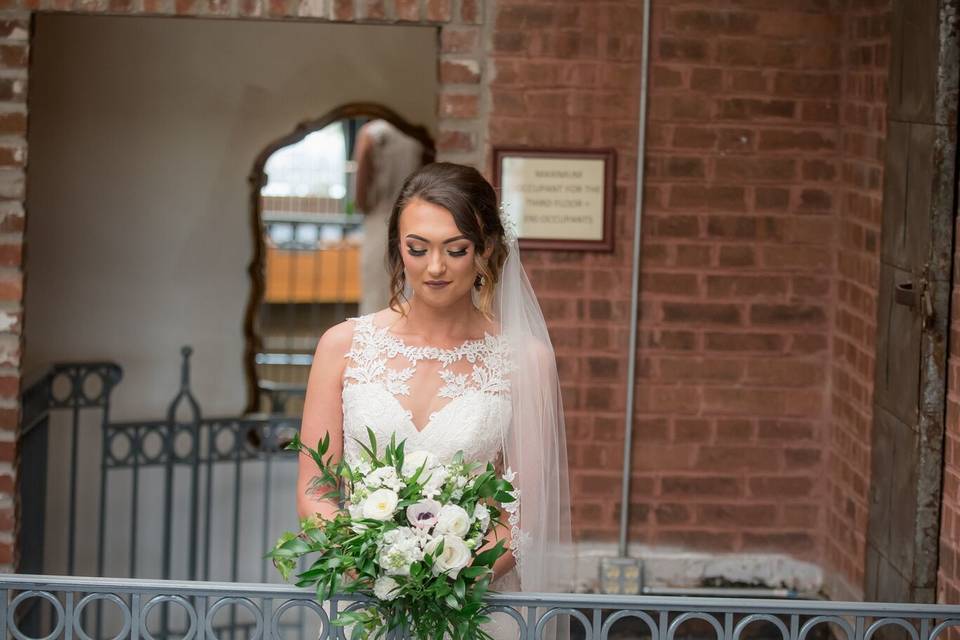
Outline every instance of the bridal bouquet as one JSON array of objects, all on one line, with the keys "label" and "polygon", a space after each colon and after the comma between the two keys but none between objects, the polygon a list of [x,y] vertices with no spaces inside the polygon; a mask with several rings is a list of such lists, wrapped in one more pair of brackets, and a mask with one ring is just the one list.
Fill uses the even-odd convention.
[{"label": "bridal bouquet", "polygon": [[298,586],[315,586],[318,600],[326,600],[336,593],[360,594],[369,598],[367,608],[338,614],[335,624],[352,626],[351,638],[377,638],[392,630],[406,629],[416,638],[441,640],[445,635],[455,640],[491,637],[479,627],[490,619],[482,613],[494,562],[506,552],[503,539],[488,545],[492,525],[501,524],[495,501],[509,509],[515,503],[512,484],[496,474],[494,468],[465,462],[459,452],[450,464],[440,464],[432,454],[422,451],[404,452],[404,442],[391,441],[380,458],[374,433],[368,429],[369,439],[360,462],[352,466],[341,460],[335,465],[328,456],[329,435],[314,450],[296,438],[286,448],[309,455],[320,469],[311,488],[340,487],[323,497],[337,499],[343,507],[333,519],[305,518],[298,533],[286,532],[268,554],[286,581],[302,556],[311,561],[296,577]]}]

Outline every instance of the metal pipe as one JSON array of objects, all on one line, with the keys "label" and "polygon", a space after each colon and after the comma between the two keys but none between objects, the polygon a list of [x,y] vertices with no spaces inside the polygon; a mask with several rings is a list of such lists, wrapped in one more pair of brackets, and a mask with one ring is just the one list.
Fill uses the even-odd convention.
[{"label": "metal pipe", "polygon": [[642,595],[683,596],[754,598],[808,599],[823,599],[816,594],[804,594],[792,589],[779,588],[745,587],[643,587]]},{"label": "metal pipe", "polygon": [[630,487],[633,415],[634,410],[636,373],[641,241],[641,227],[645,179],[644,165],[646,140],[647,100],[648,82],[651,0],[643,0],[643,20],[641,60],[641,83],[640,90],[638,146],[637,154],[634,234],[633,243],[633,259],[631,285],[631,294],[625,424],[625,435],[620,522],[619,556],[627,557],[627,545]]}]

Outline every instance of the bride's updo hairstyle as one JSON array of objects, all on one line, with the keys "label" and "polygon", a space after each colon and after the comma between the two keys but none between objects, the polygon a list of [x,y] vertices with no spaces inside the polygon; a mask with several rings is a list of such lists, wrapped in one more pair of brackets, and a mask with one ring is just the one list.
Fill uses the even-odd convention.
[{"label": "bride's updo hairstyle", "polygon": [[[507,256],[507,248],[497,204],[497,196],[491,184],[474,168],[452,163],[438,162],[425,165],[406,179],[394,204],[388,225],[388,243],[387,264],[390,275],[391,298],[388,307],[403,314],[404,287],[405,277],[399,237],[399,218],[402,211],[411,201],[418,199],[443,208],[450,212],[458,229],[475,246],[475,263],[478,274],[475,284],[477,308],[489,318],[493,303],[495,285],[499,282],[501,270]],[[488,256],[484,255],[489,247],[491,251]]]}]

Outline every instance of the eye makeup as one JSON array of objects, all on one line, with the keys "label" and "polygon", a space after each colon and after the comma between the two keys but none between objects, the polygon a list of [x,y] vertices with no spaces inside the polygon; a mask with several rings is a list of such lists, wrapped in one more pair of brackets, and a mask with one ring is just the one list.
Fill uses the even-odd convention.
[{"label": "eye makeup", "polygon": [[[427,254],[427,249],[418,249],[408,245],[407,250],[410,255],[416,257],[421,257]],[[468,252],[468,247],[461,248],[463,249],[448,250],[448,254],[452,257],[461,257],[466,256]]]}]

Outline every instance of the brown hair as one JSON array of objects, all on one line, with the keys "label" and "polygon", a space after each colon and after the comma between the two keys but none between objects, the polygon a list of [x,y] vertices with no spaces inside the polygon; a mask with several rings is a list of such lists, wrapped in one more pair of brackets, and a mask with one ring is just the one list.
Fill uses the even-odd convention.
[{"label": "brown hair", "polygon": [[[403,289],[405,278],[399,238],[399,218],[402,211],[412,200],[417,199],[442,207],[451,213],[460,232],[472,242],[475,248],[475,260],[478,276],[475,286],[478,292],[478,308],[485,316],[490,317],[495,285],[499,282],[501,269],[507,255],[504,233],[498,210],[496,193],[488,181],[474,168],[453,163],[439,162],[426,165],[407,177],[394,204],[388,225],[387,267],[390,274],[390,308],[402,314]],[[492,245],[492,251],[487,258],[482,254]]]}]

